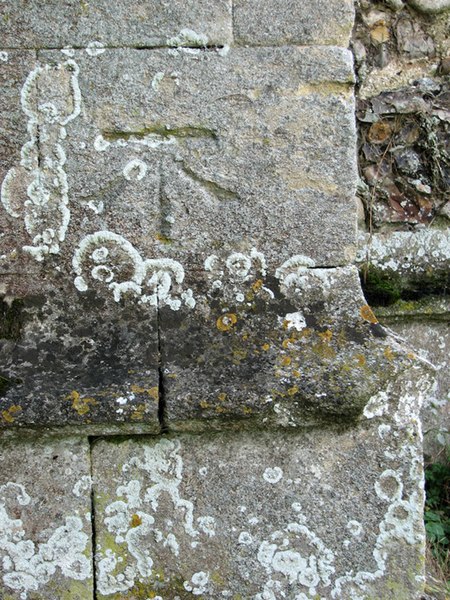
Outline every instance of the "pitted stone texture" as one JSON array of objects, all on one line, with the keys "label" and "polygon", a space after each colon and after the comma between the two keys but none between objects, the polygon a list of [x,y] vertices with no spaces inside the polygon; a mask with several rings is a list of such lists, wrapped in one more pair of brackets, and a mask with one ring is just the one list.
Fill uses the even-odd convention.
[{"label": "pitted stone texture", "polygon": [[231,13],[231,0],[198,0],[188,5],[183,2],[169,2],[165,0],[154,0],[143,2],[136,0],[118,0],[112,3],[107,0],[97,0],[93,2],[74,0],[69,0],[62,3],[57,0],[43,3],[38,0],[3,0],[2,5],[2,18],[0,22],[0,35],[1,43],[4,48],[36,48],[74,46],[92,48],[93,52],[97,51],[99,45],[118,47],[142,47],[172,45],[178,44],[190,46],[221,45],[231,42],[232,36]]},{"label": "pitted stone texture", "polygon": [[73,600],[88,600],[94,597],[93,593],[91,532],[91,483],[89,457],[89,447],[86,440],[65,437],[65,439],[17,441],[3,442],[0,449],[0,595],[3,600],[53,600],[57,598],[69,598]]},{"label": "pitted stone texture", "polygon": [[[309,268],[304,257],[298,256],[288,260],[273,273],[265,272],[257,256],[235,254],[221,260],[217,257],[206,260],[207,270],[191,283],[197,303],[193,313],[184,308],[175,313],[161,309],[161,343],[164,393],[167,425],[176,430],[198,430],[248,424],[266,426],[275,424],[292,427],[327,421],[353,420],[360,414],[368,400],[375,392],[384,389],[388,380],[416,361],[414,355],[407,352],[380,326],[361,293],[357,269],[350,267],[333,269]],[[206,298],[198,298],[196,287],[209,290]]]},{"label": "pitted stone texture", "polygon": [[34,426],[49,427],[68,427],[85,430],[110,423],[120,426],[127,422],[132,426],[144,425],[147,432],[159,431],[158,410],[159,389],[156,309],[143,309],[133,304],[124,307],[116,304],[112,298],[89,295],[80,296],[63,287],[59,292],[63,298],[51,293],[45,296],[30,296],[23,300],[15,300],[10,306],[4,301],[1,305],[3,330],[0,334],[0,429]]},{"label": "pitted stone texture", "polygon": [[184,600],[198,595],[203,598],[302,599],[315,598],[340,600],[346,598],[418,599],[423,582],[424,535],[422,513],[422,473],[420,435],[415,425],[408,422],[416,407],[415,388],[406,384],[404,397],[399,399],[393,391],[372,400],[372,408],[383,418],[364,421],[359,427],[347,432],[324,430],[290,435],[245,433],[134,439],[117,442],[99,441],[94,447],[95,488],[94,495],[98,550],[96,556],[98,598],[122,599],[155,596],[165,600],[176,598]]},{"label": "pitted stone texture", "polygon": [[287,44],[310,45],[325,45],[348,46],[354,18],[354,9],[352,0],[301,0],[234,0],[234,24],[235,38],[238,43],[254,45],[280,45]]}]

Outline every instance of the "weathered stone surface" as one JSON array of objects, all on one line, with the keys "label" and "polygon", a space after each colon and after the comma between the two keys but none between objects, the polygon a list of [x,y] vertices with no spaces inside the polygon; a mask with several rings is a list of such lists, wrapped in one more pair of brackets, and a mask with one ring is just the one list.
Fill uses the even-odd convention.
[{"label": "weathered stone surface", "polygon": [[426,298],[419,301],[399,302],[392,306],[376,309],[377,314],[383,323],[387,325],[406,340],[409,345],[417,351],[418,355],[431,362],[436,369],[436,385],[425,398],[421,413],[424,435],[424,451],[427,456],[434,458],[444,454],[444,448],[449,442],[450,420],[450,372],[448,362],[448,358],[450,354],[450,334],[449,330],[450,312],[450,302],[447,296],[440,298]]},{"label": "weathered stone surface", "polygon": [[310,45],[314,44],[348,45],[354,18],[353,2],[349,0],[342,1],[306,0],[299,2],[295,0],[236,0],[233,6],[235,39],[240,43],[262,45],[276,45],[291,44]]},{"label": "weathered stone surface", "polygon": [[400,231],[388,233],[381,233],[372,235],[360,234],[360,245],[357,255],[357,260],[363,275],[366,296],[370,304],[391,304],[401,298],[409,299],[419,298],[425,294],[442,294],[447,289],[449,272],[448,268],[450,256],[450,237],[449,230],[429,229],[422,229],[412,232]]},{"label": "weathered stone surface", "polygon": [[450,4],[449,0],[406,0],[409,4],[418,10],[425,13],[439,13],[450,9]]},{"label": "weathered stone surface", "polygon": [[98,441],[93,450],[95,476],[94,499],[98,549],[96,556],[98,598],[137,598],[186,599],[197,595],[204,598],[305,599],[381,598],[385,600],[418,599],[423,580],[422,461],[417,415],[418,381],[403,381],[371,399],[361,425],[349,431],[324,430],[283,435],[254,432],[122,440],[118,442]]},{"label": "weathered stone surface", "polygon": [[91,532],[91,483],[89,457],[89,447],[86,440],[68,438],[48,440],[31,439],[26,442],[15,439],[9,443],[3,442],[0,448],[0,595],[3,600],[51,600],[69,598],[73,600],[88,600],[95,597],[93,593]]},{"label": "weathered stone surface", "polygon": [[189,4],[154,0],[143,3],[136,0],[118,0],[112,3],[107,0],[97,0],[93,2],[69,0],[62,3],[57,0],[43,3],[38,0],[3,0],[2,5],[2,18],[0,22],[0,38],[3,48],[36,48],[74,46],[91,48],[94,53],[99,45],[118,47],[142,47],[183,44],[189,46],[222,45],[231,42],[232,36],[231,13],[231,0],[199,0]]},{"label": "weathered stone surface", "polygon": [[[18,64],[22,121],[27,124],[27,135],[8,161],[1,188],[3,234],[1,241],[3,355],[1,369],[4,411],[15,405],[14,425],[72,425],[143,422],[156,431],[160,376],[164,369],[158,343],[169,316],[184,307],[195,326],[200,310],[205,310],[211,274],[204,262],[247,254],[272,276],[291,256],[307,255],[306,265],[331,266],[347,263],[353,254],[355,229],[353,196],[355,180],[351,54],[335,48],[233,49],[224,52],[175,48],[154,50],[57,51],[39,52],[39,61],[25,78],[22,53],[10,51],[5,66]],[[6,88],[7,107],[20,99]],[[6,139],[15,136],[9,127]],[[171,322],[166,338],[173,335]]]},{"label": "weathered stone surface", "polygon": [[[166,424],[172,429],[221,428],[246,421],[250,424],[296,426],[327,421],[355,419],[375,392],[384,388],[387,382],[415,359],[381,328],[361,293],[357,270],[351,267],[336,269],[312,268],[305,257],[297,256],[287,261],[274,273],[266,272],[258,256],[235,254],[224,260],[212,257],[206,262],[209,269],[209,294],[198,301],[194,312],[161,310],[161,343]],[[208,285],[199,277],[198,286],[203,289]]]}]

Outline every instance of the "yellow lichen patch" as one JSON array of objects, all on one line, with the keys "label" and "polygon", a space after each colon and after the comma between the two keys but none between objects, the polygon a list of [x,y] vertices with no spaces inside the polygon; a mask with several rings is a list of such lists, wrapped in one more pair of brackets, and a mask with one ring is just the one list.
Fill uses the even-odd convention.
[{"label": "yellow lichen patch", "polygon": [[232,351],[233,356],[237,361],[243,360],[246,358],[248,353],[247,350],[241,348],[237,348]]},{"label": "yellow lichen patch", "polygon": [[287,390],[287,392],[289,396],[293,396],[298,393],[299,389],[297,386],[293,386]]},{"label": "yellow lichen patch", "polygon": [[233,313],[227,313],[222,315],[217,319],[216,324],[217,328],[221,331],[226,332],[230,331],[237,322],[237,316]]},{"label": "yellow lichen patch", "polygon": [[263,281],[261,279],[257,279],[252,285],[252,288],[254,292],[256,292],[261,289],[263,285]]},{"label": "yellow lichen patch", "polygon": [[293,376],[296,377],[300,377],[301,375],[300,371],[296,370],[293,370],[292,373]]},{"label": "yellow lichen patch", "polygon": [[286,349],[290,346],[289,345],[293,344],[296,342],[296,338],[292,337],[291,337],[283,340],[282,345],[283,348]]},{"label": "yellow lichen patch", "polygon": [[227,395],[226,393],[221,393],[219,394],[218,395],[218,400],[222,402],[226,401]]},{"label": "yellow lichen patch", "polygon": [[249,337],[249,333],[245,333],[242,336],[242,338],[245,342]]},{"label": "yellow lichen patch", "polygon": [[330,330],[327,329],[325,332],[321,332],[319,333],[319,337],[327,343],[331,341],[333,334]]},{"label": "yellow lichen patch", "polygon": [[361,317],[366,321],[370,322],[370,323],[374,324],[378,323],[378,321],[375,315],[372,310],[368,305],[365,305],[361,307],[360,312]]},{"label": "yellow lichen patch", "polygon": [[131,392],[140,394],[144,393],[148,394],[151,398],[158,402],[159,399],[159,387],[155,386],[151,388],[144,388],[140,386],[133,384],[129,387],[131,387]]},{"label": "yellow lichen patch", "polygon": [[81,397],[78,391],[73,390],[69,395],[64,399],[72,402],[72,408],[81,416],[86,414],[90,411],[90,407],[99,404],[94,398],[88,397]]},{"label": "yellow lichen patch", "polygon": [[266,343],[262,345],[262,348],[264,351],[268,351],[270,348],[270,344]]},{"label": "yellow lichen patch", "polygon": [[365,359],[364,355],[360,354],[356,354],[358,355],[355,355],[355,359],[359,367],[364,367],[366,363],[366,359]]},{"label": "yellow lichen patch", "polygon": [[407,358],[411,360],[416,360],[417,357],[416,356],[413,352],[408,352],[407,354]]},{"label": "yellow lichen patch", "polygon": [[15,415],[20,412],[22,411],[22,410],[21,406],[16,405],[12,405],[12,406],[5,410],[1,411],[1,416],[3,420],[7,423],[13,423],[15,420]]},{"label": "yellow lichen patch", "polygon": [[312,348],[313,352],[320,356],[320,357],[330,359],[335,357],[336,356],[336,352],[335,351],[329,344],[324,342],[322,342],[315,344]]},{"label": "yellow lichen patch", "polygon": [[221,406],[217,406],[215,410],[218,413],[224,413],[226,412],[226,408],[225,408]]},{"label": "yellow lichen patch", "polygon": [[391,348],[392,347],[386,347],[384,351],[384,355],[387,360],[392,361],[394,358],[394,354]]},{"label": "yellow lichen patch", "polygon": [[134,420],[142,420],[144,417],[146,410],[146,406],[145,404],[141,404],[137,406],[136,407],[134,411],[131,415],[131,419]]},{"label": "yellow lichen patch", "polygon": [[204,409],[208,408],[209,406],[209,405],[205,400],[201,400],[199,403],[200,407]]},{"label": "yellow lichen patch", "polygon": [[304,328],[300,333],[300,337],[310,337],[312,334],[312,330],[308,328]]},{"label": "yellow lichen patch", "polygon": [[289,366],[290,365],[292,361],[291,357],[287,356],[283,356],[281,360],[281,365],[285,367]]},{"label": "yellow lichen patch", "polygon": [[246,414],[251,414],[253,412],[251,408],[249,407],[244,407],[243,409],[243,413]]},{"label": "yellow lichen patch", "polygon": [[135,514],[134,514],[131,516],[130,525],[131,528],[135,528],[142,524],[142,519],[139,515]]}]

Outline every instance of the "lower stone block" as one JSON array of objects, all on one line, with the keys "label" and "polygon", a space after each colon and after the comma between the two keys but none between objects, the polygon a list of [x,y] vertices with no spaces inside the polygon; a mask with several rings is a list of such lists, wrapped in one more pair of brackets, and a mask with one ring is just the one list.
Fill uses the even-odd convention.
[{"label": "lower stone block", "polygon": [[86,600],[93,599],[91,532],[91,483],[89,459],[89,447],[87,441],[73,438],[46,441],[30,440],[26,442],[16,440],[2,443],[0,447],[0,599],[5,600]]},{"label": "lower stone block", "polygon": [[97,529],[96,576],[98,598],[178,600],[197,597],[263,600],[394,599],[418,599],[423,582],[423,554],[424,548],[421,438],[417,415],[421,382],[411,381],[411,373],[371,399],[358,426],[345,430],[313,430],[291,433],[276,431],[185,435],[98,442],[93,448],[95,520]]}]

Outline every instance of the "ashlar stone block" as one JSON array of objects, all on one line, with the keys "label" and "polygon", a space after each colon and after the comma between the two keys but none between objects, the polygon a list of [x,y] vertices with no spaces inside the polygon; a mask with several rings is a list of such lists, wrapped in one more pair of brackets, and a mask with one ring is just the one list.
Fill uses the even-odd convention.
[{"label": "ashlar stone block", "polygon": [[287,44],[310,45],[325,45],[348,46],[353,25],[354,13],[353,1],[348,0],[234,0],[234,29],[236,41],[241,44],[260,45],[283,45]]},{"label": "ashlar stone block", "polygon": [[69,438],[48,440],[31,438],[26,441],[15,438],[10,441],[2,441],[0,447],[0,595],[3,600],[53,600],[57,599],[88,600],[94,598],[92,562],[91,485],[89,447],[86,439]]},{"label": "ashlar stone block", "polygon": [[348,430],[324,429],[283,435],[278,432],[246,432],[172,436],[96,442],[93,451],[95,520],[97,527],[96,577],[98,598],[116,600],[136,597],[181,600],[193,597],[265,600],[292,599],[417,599],[424,581],[422,556],[425,540],[422,516],[423,478],[417,403],[424,383],[407,377],[372,398],[359,425]]},{"label": "ashlar stone block", "polygon": [[108,0],[85,1],[69,0],[62,3],[58,0],[43,1],[37,0],[2,0],[0,26],[0,38],[3,48],[61,48],[66,46],[85,47],[94,54],[104,46],[129,47],[175,46],[180,45],[193,46],[222,45],[230,43],[232,38],[231,0],[198,0],[188,3],[163,0],[152,0],[144,2],[137,0],[118,0],[112,3]]}]

